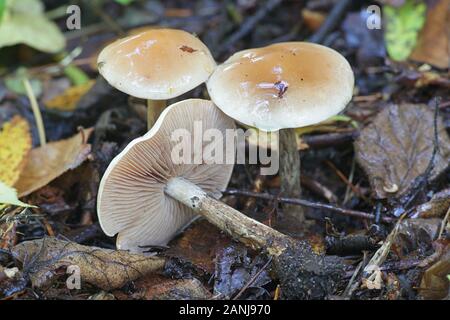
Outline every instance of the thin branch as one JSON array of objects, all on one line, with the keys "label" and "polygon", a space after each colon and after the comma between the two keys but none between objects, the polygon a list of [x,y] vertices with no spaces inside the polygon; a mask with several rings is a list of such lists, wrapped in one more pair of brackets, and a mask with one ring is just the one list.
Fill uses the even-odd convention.
[{"label": "thin branch", "polygon": [[36,98],[29,81],[26,77],[23,81],[24,86],[29,100],[30,100],[30,104],[34,115],[36,124],[38,131],[41,146],[45,146],[46,144],[46,138],[44,125],[41,113]]},{"label": "thin branch", "polygon": [[[350,216],[363,219],[374,220],[375,215],[360,211],[342,208],[338,207],[328,204],[319,203],[301,199],[280,197],[265,193],[258,193],[249,191],[233,189],[229,189],[223,192],[227,195],[237,195],[249,197],[253,197],[271,201],[278,201],[283,203],[287,203],[295,205],[310,207],[318,209],[322,209],[332,211],[343,215]],[[394,222],[396,219],[388,217],[382,217],[381,221],[388,223]]]}]

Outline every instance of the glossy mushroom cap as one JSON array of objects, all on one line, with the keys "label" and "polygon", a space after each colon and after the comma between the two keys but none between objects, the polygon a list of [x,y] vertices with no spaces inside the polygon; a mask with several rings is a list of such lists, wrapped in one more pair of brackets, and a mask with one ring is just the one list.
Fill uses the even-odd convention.
[{"label": "glossy mushroom cap", "polygon": [[[100,224],[104,232],[110,237],[118,233],[117,248],[137,252],[146,251],[142,246],[157,245],[164,245],[182,228],[194,218],[194,213],[187,207],[165,194],[164,189],[171,178],[182,177],[218,197],[228,184],[233,168],[233,164],[207,164],[203,156],[199,164],[175,164],[172,155],[175,146],[180,144],[180,140],[171,137],[175,133],[190,133],[189,137],[194,143],[194,128],[201,129],[204,134],[209,129],[213,129],[224,137],[226,129],[235,129],[234,121],[221,112],[210,100],[191,99],[176,103],[165,109],[152,129],[143,136],[132,141],[110,164],[101,181],[98,194],[97,210]],[[209,147],[216,147],[215,143],[220,143],[218,149],[223,145],[225,155],[225,143],[219,140],[202,142],[205,150]],[[190,158],[194,160],[194,146]]]},{"label": "glossy mushroom cap", "polygon": [[352,70],[346,59],[337,52],[329,48],[316,44],[300,42],[288,42],[276,44],[261,48],[245,50],[235,54],[222,64],[218,66],[208,81],[207,85],[210,96],[214,103],[229,116],[242,123],[267,131],[275,131],[279,129],[301,127],[321,122],[343,110],[351,98],[354,85],[354,78]]},{"label": "glossy mushroom cap", "polygon": [[216,66],[215,62],[208,48],[196,37],[185,31],[170,29],[153,29],[118,40],[104,48],[98,56],[98,68],[103,77],[114,87],[132,96],[144,99],[164,100],[176,97],[196,87],[206,81]]}]

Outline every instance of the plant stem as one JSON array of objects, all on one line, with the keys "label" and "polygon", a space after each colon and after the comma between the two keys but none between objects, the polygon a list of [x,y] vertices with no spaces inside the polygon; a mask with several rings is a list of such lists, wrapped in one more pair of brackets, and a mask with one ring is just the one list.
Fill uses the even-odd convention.
[{"label": "plant stem", "polygon": [[162,111],[165,109],[166,105],[166,101],[164,100],[147,100],[147,122],[148,130],[150,130],[153,126],[157,120]]},{"label": "plant stem", "polygon": [[44,125],[41,113],[35,96],[30,83],[28,79],[26,77],[23,81],[24,86],[27,93],[28,99],[30,100],[30,104],[34,115],[40,141],[40,146],[45,146],[46,144],[46,138]]}]

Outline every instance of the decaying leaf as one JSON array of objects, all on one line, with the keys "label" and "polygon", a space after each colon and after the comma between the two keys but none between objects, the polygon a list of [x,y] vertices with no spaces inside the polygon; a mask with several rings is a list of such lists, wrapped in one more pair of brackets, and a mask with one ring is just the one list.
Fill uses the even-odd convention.
[{"label": "decaying leaf", "polygon": [[84,129],[76,135],[68,139],[49,143],[38,148],[32,150],[29,155],[29,160],[22,172],[15,186],[18,192],[21,197],[29,194],[44,186],[67,171],[77,167],[86,160],[91,150],[91,145],[85,143],[94,129]]},{"label": "decaying leaf", "polygon": [[165,260],[157,257],[147,257],[142,255],[132,254],[125,251],[112,250],[85,246],[72,242],[65,241],[54,238],[44,238],[36,240],[23,242],[13,247],[12,251],[13,257],[23,263],[25,272],[28,272],[33,286],[38,288],[48,286],[54,278],[58,269],[73,266],[80,270],[81,284],[88,283],[96,286],[104,290],[110,290],[116,288],[120,288],[128,282],[136,279],[150,272],[158,271],[165,265]]},{"label": "decaying leaf", "polygon": [[426,299],[442,299],[446,297],[449,292],[450,284],[450,280],[447,278],[450,273],[450,246],[446,253],[442,256],[440,260],[434,264],[424,272],[420,286],[420,294]]},{"label": "decaying leaf", "polygon": [[69,88],[61,94],[54,97],[46,101],[45,104],[48,109],[53,109],[61,111],[73,111],[76,107],[81,97],[85,94],[91,89],[95,82],[94,80],[89,80],[87,83],[75,86]]},{"label": "decaying leaf", "polygon": [[[379,113],[371,124],[364,128],[355,143],[356,159],[368,175],[376,197],[382,199],[393,195],[397,196],[407,191],[411,183],[415,178],[424,173],[430,162],[434,146],[434,113],[425,105],[403,104],[389,106]],[[434,168],[430,176],[431,179],[435,178],[448,166],[450,159],[450,141],[441,120],[438,118],[438,135],[439,151],[436,155],[434,162]]]},{"label": "decaying leaf", "polygon": [[20,173],[26,164],[28,154],[31,149],[32,143],[29,126],[26,120],[16,115],[10,122],[5,123],[1,132],[0,133],[0,181],[9,186],[13,186],[19,178]]},{"label": "decaying leaf", "polygon": [[188,279],[172,280],[161,283],[148,288],[145,294],[144,298],[148,300],[203,300],[210,299],[212,296],[210,292],[205,288],[199,280],[194,278],[192,279]]},{"label": "decaying leaf", "polygon": [[426,218],[439,217],[444,216],[446,212],[450,206],[450,189],[444,189],[434,195],[429,201],[418,206],[415,210],[417,216],[421,218]]},{"label": "decaying leaf", "polygon": [[412,51],[417,41],[418,33],[423,27],[425,20],[426,5],[424,3],[413,0],[406,0],[402,6],[396,7],[385,5],[383,11],[386,23],[385,37],[387,52],[391,58],[398,61],[402,61],[408,58]]},{"label": "decaying leaf", "polygon": [[450,68],[450,37],[449,33],[450,27],[450,0],[439,0],[431,3],[428,11],[425,25],[419,35],[418,43],[410,57],[411,59],[430,64],[440,68]]},{"label": "decaying leaf", "polygon": [[2,205],[11,205],[25,207],[34,207],[20,201],[18,198],[16,190],[13,188],[0,181],[0,210],[2,207]]}]

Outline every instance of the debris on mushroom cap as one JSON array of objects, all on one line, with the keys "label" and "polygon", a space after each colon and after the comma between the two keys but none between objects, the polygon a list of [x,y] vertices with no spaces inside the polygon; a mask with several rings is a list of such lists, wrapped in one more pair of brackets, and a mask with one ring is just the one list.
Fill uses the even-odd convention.
[{"label": "debris on mushroom cap", "polygon": [[181,30],[167,29],[153,29],[118,40],[103,49],[98,58],[98,65],[99,71],[112,86],[132,96],[144,99],[164,100],[176,97],[196,87],[206,81],[216,66],[215,62],[209,50],[199,39],[187,32]]},{"label": "debris on mushroom cap", "polygon": [[301,42],[287,42],[276,44],[261,48],[244,50],[235,54],[222,64],[217,67],[207,83],[208,91],[215,104],[227,114],[239,122],[268,131],[275,131],[279,129],[301,127],[318,123],[340,112],[351,99],[354,85],[354,78],[352,70],[346,59],[336,51],[321,45]]},{"label": "debris on mushroom cap", "polygon": [[[202,133],[209,129],[219,130],[224,137],[226,129],[235,129],[234,121],[228,117],[222,112],[210,101],[198,99],[189,99],[174,104],[165,109],[152,129],[143,136],[132,141],[110,164],[101,181],[98,195],[97,210],[100,224],[103,230],[109,237],[118,233],[117,242],[118,249],[129,250],[133,252],[142,252],[147,249],[141,246],[158,245],[165,245],[177,232],[194,218],[194,213],[182,204],[163,193],[166,184],[171,178],[182,177],[197,185],[207,192],[217,196],[226,188],[232,173],[233,164],[206,164],[204,158],[202,164],[174,164],[171,155],[174,146],[178,145],[180,140],[172,139],[172,135],[176,129],[186,129],[190,133],[194,133],[194,127],[201,123]],[[214,140],[203,142],[204,146],[223,142]]]}]

